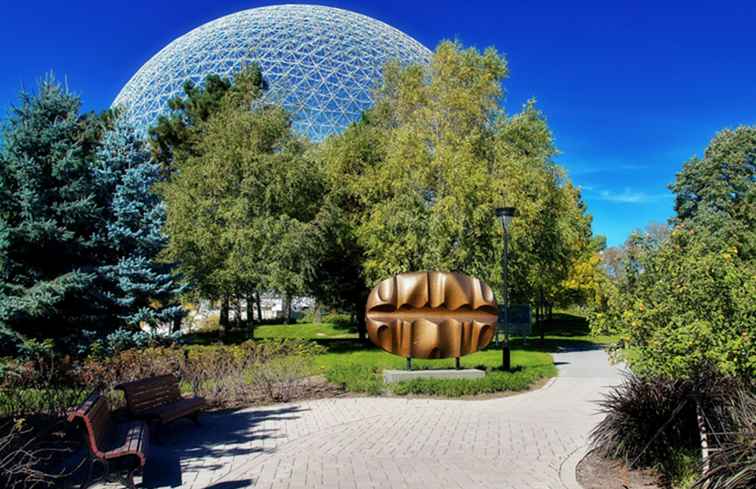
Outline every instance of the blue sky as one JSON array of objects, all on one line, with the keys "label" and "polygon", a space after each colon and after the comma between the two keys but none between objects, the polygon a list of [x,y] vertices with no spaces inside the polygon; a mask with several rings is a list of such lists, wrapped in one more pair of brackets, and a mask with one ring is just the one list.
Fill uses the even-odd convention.
[{"label": "blue sky", "polygon": [[[606,235],[610,244],[620,244],[631,231],[653,221],[662,222],[672,215],[673,200],[666,187],[688,158],[702,152],[710,138],[721,128],[756,123],[756,2],[697,2],[637,1],[630,2],[420,1],[322,1],[316,3],[351,9],[391,24],[432,48],[442,39],[454,39],[479,48],[494,46],[508,58],[511,71],[504,107],[514,113],[533,96],[549,120],[561,153],[558,159],[576,184],[580,185],[594,219],[594,232]],[[284,2],[197,0],[132,0],[128,2],[39,0],[33,1],[3,0],[0,10],[0,106],[4,112],[16,99],[20,87],[33,88],[43,74],[52,71],[83,96],[86,110],[106,109],[123,85],[139,67],[168,42],[207,21],[243,9]]]}]

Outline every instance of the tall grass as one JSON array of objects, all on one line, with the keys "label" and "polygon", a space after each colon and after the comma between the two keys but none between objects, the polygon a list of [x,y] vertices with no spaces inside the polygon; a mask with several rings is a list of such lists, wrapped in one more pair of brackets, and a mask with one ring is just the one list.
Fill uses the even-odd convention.
[{"label": "tall grass", "polygon": [[712,433],[718,443],[710,458],[708,472],[697,482],[696,487],[711,489],[751,489],[756,488],[756,394],[752,388],[742,387],[733,391],[723,401],[723,409],[726,413],[729,428],[726,432]]},{"label": "tall grass", "polygon": [[[752,489],[756,487],[756,398],[752,384],[706,371],[696,378],[684,380],[644,379],[630,374],[622,384],[612,389],[600,403],[606,416],[591,433],[592,443],[604,456],[623,459],[629,468],[646,467],[658,467],[670,483],[688,487],[698,478],[696,487],[711,489]],[[702,463],[701,434],[697,420],[697,413],[704,415],[707,440],[710,450],[707,464]],[[694,475],[708,467],[708,471],[699,478]]]}]

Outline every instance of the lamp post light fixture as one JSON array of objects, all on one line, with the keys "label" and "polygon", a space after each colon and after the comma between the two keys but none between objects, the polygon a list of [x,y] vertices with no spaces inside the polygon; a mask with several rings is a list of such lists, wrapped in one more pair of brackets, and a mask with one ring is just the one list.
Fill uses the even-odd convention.
[{"label": "lamp post light fixture", "polygon": [[[509,229],[516,212],[515,207],[504,207],[495,209],[496,215],[502,223],[504,238],[503,264],[502,273],[503,283],[502,287],[503,291],[502,297],[504,314],[504,340],[502,344],[502,366],[503,370],[507,371],[511,370],[511,359],[508,329],[509,295],[508,272]],[[498,328],[497,330],[497,341],[498,339]]]}]

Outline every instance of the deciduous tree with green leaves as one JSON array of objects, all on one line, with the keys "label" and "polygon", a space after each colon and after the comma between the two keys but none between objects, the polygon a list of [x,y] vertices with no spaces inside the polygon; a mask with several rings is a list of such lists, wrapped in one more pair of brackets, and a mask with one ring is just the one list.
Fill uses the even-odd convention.
[{"label": "deciduous tree with green leaves", "polygon": [[684,165],[671,188],[676,195],[675,204],[675,223],[690,229],[698,229],[702,239],[707,239],[712,247],[736,246],[740,256],[748,259],[756,257],[756,126],[742,126],[735,129],[726,129],[716,135],[705,150],[703,158],[693,158]]},{"label": "deciduous tree with green leaves", "polygon": [[177,96],[168,101],[170,112],[166,115],[160,116],[155,126],[149,129],[149,138],[154,158],[165,167],[169,168],[175,158],[184,159],[196,154],[196,146],[202,137],[203,123],[220,110],[224,98],[232,97],[252,100],[258,97],[267,88],[261,72],[256,65],[250,65],[244,69],[232,80],[215,75],[208,75],[201,87],[188,80],[183,87],[184,96]]},{"label": "deciduous tree with green leaves", "polygon": [[753,252],[755,196],[756,192],[756,128],[741,127],[720,132],[711,142],[702,159],[694,158],[685,164],[671,188],[676,194],[676,212],[672,231],[639,233],[631,237],[621,255],[621,273],[614,273],[608,298],[603,307],[593,313],[591,324],[595,331],[620,333],[625,341],[625,356],[636,373],[647,376],[673,378],[690,378],[712,369],[722,375],[753,379],[756,375],[756,262]]},{"label": "deciduous tree with green leaves", "polygon": [[418,66],[387,65],[374,107],[365,113],[361,121],[325,142],[320,152],[331,189],[327,201],[340,210],[336,214],[345,249],[359,250],[361,275],[368,287],[384,277],[403,271],[431,269],[461,271],[484,279],[498,291],[501,286],[502,229],[494,214],[495,207],[516,206],[519,213],[512,226],[511,262],[513,295],[517,301],[533,301],[542,286],[549,294],[557,290],[591,239],[590,220],[576,190],[551,158],[557,153],[547,123],[532,101],[517,115],[508,118],[502,108],[502,82],[509,72],[505,60],[491,48],[482,53],[447,41],[438,46],[428,70]]},{"label": "deciduous tree with green leaves", "polygon": [[211,298],[247,297],[257,290],[275,290],[288,297],[305,292],[306,277],[313,266],[308,253],[308,227],[317,212],[322,191],[319,168],[305,158],[306,143],[292,133],[289,115],[280,107],[252,104],[262,91],[250,90],[247,85],[262,86],[257,67],[251,67],[237,76],[213,113],[196,127],[197,138],[190,151],[175,153],[170,166],[176,171],[159,187],[167,205],[166,231],[170,236],[166,255],[180,264],[180,269],[203,296]]}]

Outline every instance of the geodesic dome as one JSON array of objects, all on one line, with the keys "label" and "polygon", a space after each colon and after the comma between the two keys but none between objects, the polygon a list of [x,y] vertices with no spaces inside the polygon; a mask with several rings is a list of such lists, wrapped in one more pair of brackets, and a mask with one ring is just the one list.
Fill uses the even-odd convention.
[{"label": "geodesic dome", "polygon": [[336,8],[307,5],[283,5],[246,10],[217,19],[199,27],[173,41],[142,66],[116,97],[112,106],[121,106],[125,116],[143,133],[168,111],[167,100],[177,95],[183,95],[183,85],[188,79],[199,85],[209,73],[229,77],[251,62],[258,63],[269,86],[264,100],[280,104],[293,114],[293,128],[316,142],[354,122],[372,104],[371,91],[381,82],[383,65],[391,59],[403,63],[429,63],[431,54],[428,49],[402,32],[384,23],[363,15]]}]

